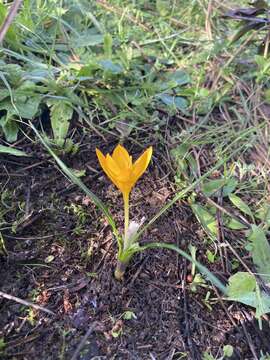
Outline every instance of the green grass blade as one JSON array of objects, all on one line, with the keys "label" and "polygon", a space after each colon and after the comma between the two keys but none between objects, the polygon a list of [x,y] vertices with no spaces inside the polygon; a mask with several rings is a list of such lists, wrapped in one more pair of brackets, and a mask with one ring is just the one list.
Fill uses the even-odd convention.
[{"label": "green grass blade", "polygon": [[176,194],[175,197],[162,207],[158,213],[151,219],[150,220],[137,234],[134,238],[134,242],[138,240],[145,230],[147,229],[162,215],[174,204],[179,200],[188,194],[189,192],[194,190],[200,183],[211,175],[214,171],[218,169],[222,166],[238,152],[244,147],[245,147],[245,144],[238,148],[234,151],[227,157],[217,162],[217,164],[211,169],[194,182],[181,191]]},{"label": "green grass blade", "polygon": [[201,263],[194,259],[188,254],[173,244],[162,243],[158,243],[154,242],[155,243],[150,243],[139,247],[138,251],[143,251],[147,249],[151,249],[158,248],[167,249],[175,251],[182,256],[188,260],[197,267],[197,268],[202,274],[206,276],[207,279],[219,289],[226,295],[227,294],[227,290],[225,285],[210,271],[203,265]]},{"label": "green grass blade", "polygon": [[54,159],[64,174],[75,184],[84,192],[103,213],[111,226],[114,234],[117,240],[120,249],[122,245],[122,241],[117,229],[115,222],[111,214],[105,204],[90,190],[88,188],[65,164],[54,152],[48,145],[44,140],[34,125],[30,123],[30,126],[33,130],[40,141]]},{"label": "green grass blade", "polygon": [[28,154],[23,151],[17,149],[10,146],[8,146],[0,145],[0,154],[3,153],[3,154],[7,154],[15,156],[29,156]]}]

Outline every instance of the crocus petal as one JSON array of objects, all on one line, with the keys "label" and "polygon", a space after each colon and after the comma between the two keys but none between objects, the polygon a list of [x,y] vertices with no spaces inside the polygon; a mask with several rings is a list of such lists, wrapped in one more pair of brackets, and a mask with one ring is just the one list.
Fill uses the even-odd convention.
[{"label": "crocus petal", "polygon": [[102,152],[97,148],[96,149],[96,154],[98,158],[100,164],[103,170],[106,172],[107,168],[106,161],[106,159]]},{"label": "crocus petal", "polygon": [[127,151],[124,147],[119,144],[114,150],[112,156],[113,160],[115,161],[121,170],[127,169],[131,169],[132,165],[132,161]]},{"label": "crocus petal", "polygon": [[152,147],[149,147],[136,161],[132,166],[132,158],[123,146],[118,145],[115,149],[112,155],[108,154],[107,153],[106,158],[99,149],[96,149],[96,153],[101,166],[104,171],[109,178],[123,194],[124,196],[128,196],[131,190],[139,178],[145,171],[150,161],[152,154]]},{"label": "crocus petal", "polygon": [[127,196],[130,192],[133,186],[133,183],[127,182],[123,182],[119,181],[117,186],[121,192],[125,195],[126,194]]},{"label": "crocus petal", "polygon": [[107,167],[114,176],[119,177],[117,176],[121,175],[121,170],[115,160],[108,154],[106,156],[106,163]]},{"label": "crocus petal", "polygon": [[106,162],[108,167],[110,171],[113,175],[118,181],[125,182],[130,180],[131,172],[132,168],[120,168],[120,166],[108,153],[106,157]]},{"label": "crocus petal", "polygon": [[133,166],[132,173],[132,178],[135,184],[136,182],[141,176],[144,173],[148,166],[151,159],[152,154],[153,150],[152,147],[149,147],[135,162]]},{"label": "crocus petal", "polygon": [[107,163],[106,158],[100,150],[96,148],[96,154],[98,158],[100,164],[103,170],[112,182],[117,186],[117,183],[116,185],[114,177],[113,175],[108,167]]}]

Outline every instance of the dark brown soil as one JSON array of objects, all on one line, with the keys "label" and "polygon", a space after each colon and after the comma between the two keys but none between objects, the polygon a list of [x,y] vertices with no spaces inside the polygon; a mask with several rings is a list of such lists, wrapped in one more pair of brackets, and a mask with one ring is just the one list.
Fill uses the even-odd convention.
[{"label": "dark brown soil", "polygon": [[[6,342],[1,354],[3,359],[71,359],[87,331],[88,335],[77,359],[202,359],[204,351],[211,352],[214,357],[222,356],[222,346],[229,344],[234,347],[234,359],[254,359],[255,354],[270,352],[269,322],[265,322],[260,332],[251,309],[223,302],[211,286],[198,286],[196,291],[191,291],[190,283],[192,279],[190,264],[174,253],[161,250],[152,250],[135,256],[122,283],[117,282],[113,276],[116,259],[116,243],[112,236],[110,228],[101,214],[85,196],[56,169],[52,160],[40,147],[27,145],[23,148],[31,154],[31,158],[15,158],[4,156],[0,158],[1,163],[2,205],[6,230],[1,231],[9,254],[0,258],[0,285],[3,292],[38,304],[54,312],[54,316],[0,297],[0,340]],[[187,251],[189,243],[197,246],[197,259],[209,266],[205,254],[207,248],[204,236],[185,201],[178,203],[156,222],[140,242],[159,241],[177,244]],[[167,174],[168,169],[156,158],[148,171],[139,182],[132,194],[131,218],[141,219],[144,215],[149,220],[174,193]],[[89,188],[108,203],[120,226],[123,220],[121,195],[102,174],[90,169],[99,169],[94,150],[95,146],[93,139],[83,144],[75,156],[66,155],[62,158],[70,167],[86,171],[86,176],[82,178]],[[224,282],[227,275],[221,274],[219,261],[210,267]],[[136,157],[141,149],[132,148]],[[112,143],[105,148],[110,150],[116,144]]]}]

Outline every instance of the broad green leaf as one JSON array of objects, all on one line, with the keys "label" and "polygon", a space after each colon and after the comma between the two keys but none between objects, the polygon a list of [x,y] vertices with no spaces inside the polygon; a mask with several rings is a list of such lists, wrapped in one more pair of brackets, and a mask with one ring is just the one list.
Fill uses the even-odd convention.
[{"label": "broad green leaf", "polygon": [[[14,101],[16,107],[17,107],[19,114],[20,117],[31,120],[34,118],[38,111],[39,106],[41,99],[41,97],[39,96],[32,96],[23,101],[23,97],[21,100],[20,98],[16,101]],[[14,113],[15,114],[16,114],[15,110]]]},{"label": "broad green leaf", "polygon": [[89,46],[95,46],[103,43],[103,35],[99,34],[93,34],[93,32],[91,29],[81,33],[79,36],[73,36],[70,40],[70,44],[73,48],[77,48]]},{"label": "broad green leaf", "polygon": [[249,273],[245,272],[237,272],[237,273],[233,275],[229,278],[228,293],[228,297],[231,298],[238,299],[242,298],[241,299],[245,298],[246,295],[254,291],[256,287],[256,281],[255,276]]},{"label": "broad green leaf", "polygon": [[80,77],[84,78],[84,77],[88,78],[93,76],[96,71],[100,69],[100,65],[99,64],[95,62],[92,62],[87,65],[83,66],[79,71],[78,73],[78,77]]},{"label": "broad green leaf", "polygon": [[0,110],[5,110],[9,113],[10,117],[11,115],[15,115],[22,118],[32,120],[36,114],[38,110],[41,99],[41,97],[32,95],[34,96],[29,97],[22,95],[18,96],[15,91],[15,95],[13,103],[8,99],[3,100],[0,105]]},{"label": "broad green leaf", "polygon": [[225,345],[223,348],[223,356],[226,357],[230,357],[232,356],[234,351],[233,346],[229,345]]},{"label": "broad green leaf", "polygon": [[157,0],[155,1],[156,5],[156,9],[158,12],[160,16],[166,16],[170,11],[170,7],[169,9],[167,0]]},{"label": "broad green leaf", "polygon": [[202,191],[206,196],[210,196],[214,194],[223,187],[226,182],[226,179],[215,179],[208,181],[202,184]]},{"label": "broad green leaf", "polygon": [[0,88],[0,101],[1,101],[10,96],[10,94],[8,90],[9,89],[6,89]]},{"label": "broad green leaf", "polygon": [[2,127],[6,140],[11,143],[16,141],[19,129],[18,123],[11,117],[8,111],[7,115],[6,115],[1,118],[0,119],[0,126]]},{"label": "broad green leaf", "polygon": [[239,272],[229,278],[229,285],[227,286],[227,290],[228,300],[240,302],[246,305],[248,305],[256,309],[256,317],[259,318],[263,315],[270,312],[270,298],[265,292],[261,292],[256,282],[255,276],[249,273],[245,272]]},{"label": "broad green leaf", "polygon": [[255,215],[255,216],[268,226],[270,226],[270,205],[266,203],[264,203],[257,211]]},{"label": "broad green leaf", "polygon": [[202,360],[215,360],[215,359],[212,355],[207,352],[204,352],[202,358]]},{"label": "broad green leaf", "polygon": [[186,173],[187,169],[188,164],[189,165],[191,172],[191,174],[196,174],[197,172],[197,162],[189,151],[190,145],[188,145],[184,143],[180,144],[175,148],[171,150],[171,154],[177,166],[177,169],[179,173],[180,176],[182,172]]},{"label": "broad green leaf", "polygon": [[179,86],[189,84],[191,80],[190,77],[186,72],[181,70],[178,70],[174,72],[169,74],[168,79],[172,80]]},{"label": "broad green leaf", "polygon": [[264,280],[266,284],[270,284],[270,246],[268,241],[263,230],[259,227],[255,225],[252,225],[252,229],[248,239],[251,243],[251,248],[252,258],[260,277]]},{"label": "broad green leaf", "polygon": [[180,110],[186,110],[188,106],[188,102],[185,98],[177,96],[173,96],[165,93],[157,96],[157,98],[161,100],[164,104],[174,108],[176,108]]},{"label": "broad green leaf", "polygon": [[240,230],[245,229],[248,227],[246,226],[240,222],[235,219],[231,218],[226,226],[231,229],[234,230]]},{"label": "broad green leaf", "polygon": [[125,311],[123,314],[123,318],[126,320],[137,319],[137,318],[134,312],[130,311]]},{"label": "broad green leaf", "polygon": [[259,9],[268,10],[269,8],[269,0],[268,1],[262,0],[254,0],[256,1],[252,2],[252,7],[256,7],[254,8]]},{"label": "broad green leaf", "polygon": [[210,263],[214,263],[215,261],[215,257],[217,256],[208,249],[206,252],[206,254],[207,258]]},{"label": "broad green leaf", "polygon": [[250,208],[249,207],[241,198],[234,194],[230,194],[229,197],[230,200],[233,204],[235,206],[244,213],[248,215],[254,220],[253,214]]},{"label": "broad green leaf", "polygon": [[24,74],[24,72],[21,66],[17,64],[5,64],[5,63],[0,65],[0,70],[1,72],[5,77],[7,81],[11,86],[12,87],[19,86],[22,80],[22,78]]},{"label": "broad green leaf", "polygon": [[14,148],[2,145],[0,145],[0,155],[1,153],[17,156],[28,156],[28,154],[20,150],[18,150]]},{"label": "broad green leaf", "polygon": [[233,177],[229,178],[224,186],[222,191],[223,197],[225,197],[232,193],[234,191],[238,183],[237,179]]},{"label": "broad green leaf", "polygon": [[191,205],[191,207],[198,220],[204,228],[209,235],[216,237],[218,232],[216,219],[215,218],[211,213],[202,206],[194,203],[194,204]]},{"label": "broad green leaf", "polygon": [[103,70],[111,72],[113,74],[119,74],[123,72],[123,69],[121,65],[117,63],[115,63],[108,59],[104,60],[101,60],[99,63],[103,69]]},{"label": "broad green leaf", "polygon": [[185,85],[189,83],[190,83],[190,79],[189,75],[186,72],[179,70],[172,73],[166,73],[165,78],[166,79],[160,79],[154,83],[156,85],[157,89],[161,90],[165,92],[168,90]]},{"label": "broad green leaf", "polygon": [[[262,291],[261,292],[257,283],[256,285],[256,318],[260,318],[263,315],[270,312],[270,299],[269,295]],[[260,327],[261,329],[261,325],[260,323]]]},{"label": "broad green leaf", "polygon": [[53,132],[54,138],[56,140],[62,140],[66,138],[68,131],[69,127],[69,123],[72,117],[73,112],[73,108],[69,104],[62,101],[56,101],[58,102],[50,102],[50,104],[52,103],[52,105],[50,109],[51,119],[51,124]]}]

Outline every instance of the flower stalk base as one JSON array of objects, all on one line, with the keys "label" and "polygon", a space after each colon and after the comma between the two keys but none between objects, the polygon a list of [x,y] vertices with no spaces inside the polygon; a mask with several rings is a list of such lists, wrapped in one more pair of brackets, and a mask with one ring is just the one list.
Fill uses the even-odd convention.
[{"label": "flower stalk base", "polygon": [[128,262],[125,262],[125,263],[119,260],[118,259],[117,264],[114,275],[117,280],[122,281],[127,267],[128,266]]}]

